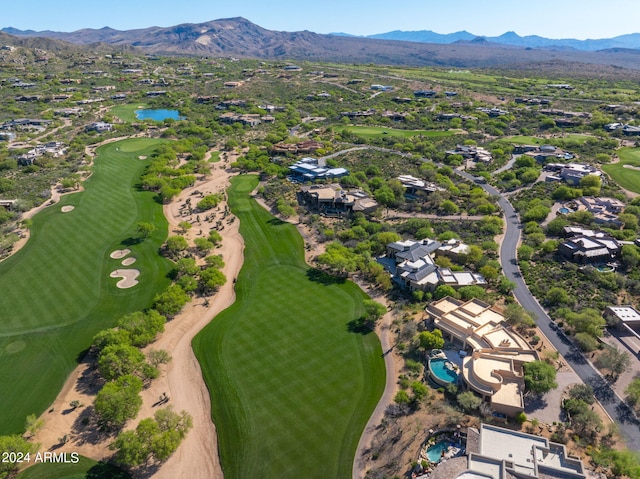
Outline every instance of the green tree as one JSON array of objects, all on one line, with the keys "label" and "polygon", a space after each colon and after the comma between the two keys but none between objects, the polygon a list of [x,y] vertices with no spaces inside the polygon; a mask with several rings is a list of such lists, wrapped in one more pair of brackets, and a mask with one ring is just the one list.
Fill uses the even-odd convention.
[{"label": "green tree", "polygon": [[445,342],[441,330],[435,328],[432,332],[428,331],[423,331],[419,333],[418,338],[418,344],[420,348],[426,351],[437,349],[442,349]]},{"label": "green tree", "polygon": [[579,384],[574,385],[570,387],[568,391],[570,398],[583,401],[588,404],[592,404],[595,402],[595,398],[593,389],[590,385],[586,384]]},{"label": "green tree", "polygon": [[528,245],[525,244],[517,248],[517,256],[520,261],[530,261],[535,251],[534,248]]},{"label": "green tree", "polygon": [[197,204],[198,209],[205,211],[213,208],[217,206],[224,199],[221,193],[215,193],[217,194],[208,195],[202,198]]},{"label": "green tree", "polygon": [[[23,455],[36,453],[40,446],[29,442],[19,435],[9,435],[5,436],[0,436],[0,450],[1,454],[19,453]],[[2,460],[0,463],[0,479],[11,478],[15,477],[22,463],[15,462],[8,460]]]},{"label": "green tree", "polygon": [[164,331],[164,326],[166,322],[166,318],[153,308],[145,312],[136,312],[123,316],[117,323],[119,328],[128,332],[132,345],[138,347],[143,347],[153,342],[158,334]]},{"label": "green tree", "polygon": [[493,281],[497,279],[499,275],[499,272],[497,268],[489,264],[486,264],[479,269],[479,273],[488,281]]},{"label": "green tree", "polygon": [[148,238],[155,230],[155,226],[151,223],[145,222],[138,222],[136,225],[136,230],[139,236],[144,239]]},{"label": "green tree", "polygon": [[524,379],[527,390],[536,394],[542,394],[554,389],[558,386],[556,382],[556,370],[552,365],[540,360],[524,363]]},{"label": "green tree", "polygon": [[535,322],[533,318],[523,307],[516,303],[511,303],[506,306],[504,312],[504,316],[506,321],[517,329],[522,330],[534,327],[535,326]]},{"label": "green tree", "polygon": [[599,344],[596,338],[588,333],[584,332],[577,332],[574,337],[575,341],[581,350],[585,352],[590,352],[599,348]]},{"label": "green tree", "polygon": [[551,287],[545,296],[546,303],[552,306],[556,306],[569,303],[570,299],[568,293],[564,288],[558,287]]},{"label": "green tree", "polygon": [[181,258],[176,261],[176,269],[179,275],[196,275],[199,271],[199,267],[198,267],[195,259],[190,257]]},{"label": "green tree", "polygon": [[120,428],[129,420],[134,418],[137,414],[142,404],[142,399],[139,394],[143,385],[140,379],[132,375],[126,375],[120,377],[114,381],[108,382],[96,396],[94,404],[94,408],[99,420],[100,424],[109,428]]},{"label": "green tree", "polygon": [[192,228],[192,224],[190,222],[186,221],[180,221],[178,225],[180,229],[182,234],[184,234],[189,230]]},{"label": "green tree", "polygon": [[140,350],[133,346],[129,345],[116,344],[105,347],[101,352],[98,359],[98,368],[102,376],[107,380],[113,380],[125,375],[137,374],[141,372],[145,363],[145,359],[144,355]]},{"label": "green tree", "polygon": [[219,245],[222,241],[222,237],[218,231],[214,229],[212,229],[209,234],[208,239],[209,241],[215,245]]},{"label": "green tree", "polygon": [[164,292],[157,295],[154,299],[154,308],[161,314],[167,317],[172,317],[179,313],[184,306],[190,299],[189,295],[178,285],[172,283]]},{"label": "green tree", "polygon": [[617,377],[625,372],[631,366],[631,358],[628,353],[613,346],[606,346],[599,356],[595,359],[595,364],[601,369],[608,371],[613,378],[617,379]]},{"label": "green tree", "polygon": [[208,267],[200,272],[200,278],[203,289],[207,291],[216,291],[225,284],[227,280],[225,275],[218,269],[214,267]]},{"label": "green tree", "polygon": [[171,361],[172,357],[168,351],[162,349],[158,350],[152,348],[147,354],[147,358],[149,362],[152,366],[157,368],[161,364],[166,364]]},{"label": "green tree", "polygon": [[475,411],[479,408],[482,403],[482,399],[475,394],[471,391],[467,391],[457,395],[457,401],[464,411],[469,412]]},{"label": "green tree", "polygon": [[363,300],[364,311],[365,309],[364,317],[368,323],[374,323],[377,321],[386,313],[387,309],[385,306],[371,299]]},{"label": "green tree", "polygon": [[487,295],[485,289],[481,287],[476,285],[470,286],[464,286],[459,288],[458,292],[460,295],[461,299],[466,300],[473,299],[471,298],[485,299]]},{"label": "green tree", "polygon": [[35,414],[27,415],[25,426],[26,431],[30,436],[34,436],[44,425],[44,419],[38,418]]},{"label": "green tree", "polygon": [[200,254],[205,254],[207,253],[214,248],[215,245],[210,241],[206,238],[198,237],[194,239],[194,243],[197,249]]},{"label": "green tree", "polygon": [[208,256],[205,258],[205,262],[208,267],[212,267],[214,268],[221,269],[223,268],[225,264],[222,255],[211,255],[213,256]]},{"label": "green tree", "polygon": [[191,416],[185,410],[178,414],[167,408],[156,412],[153,418],[142,419],[135,430],[121,433],[111,447],[116,450],[116,462],[131,467],[146,465],[151,461],[160,462],[167,460],[175,451],[193,425]]},{"label": "green tree", "polygon": [[449,200],[444,200],[440,205],[440,207],[445,214],[450,215],[454,215],[458,213],[459,212],[459,208],[458,207],[453,201]]},{"label": "green tree", "polygon": [[166,245],[167,250],[171,256],[176,257],[182,252],[188,249],[188,243],[186,239],[182,236],[172,236],[167,238]]},{"label": "green tree", "polygon": [[96,334],[91,345],[99,352],[103,350],[106,346],[113,345],[131,345],[131,339],[128,332],[124,330],[113,328],[104,330]]},{"label": "green tree", "polygon": [[635,377],[629,384],[625,390],[626,398],[629,403],[633,406],[638,406],[640,403],[640,377]]},{"label": "green tree", "polygon": [[456,298],[459,296],[456,290],[452,286],[448,285],[439,285],[434,292],[434,299],[438,300],[444,298],[448,296]]},{"label": "green tree", "polygon": [[622,246],[621,257],[621,261],[626,271],[630,271],[636,267],[640,262],[640,255],[636,246],[634,245],[626,244]]},{"label": "green tree", "polygon": [[587,409],[572,417],[571,421],[574,431],[580,436],[592,439],[596,437],[597,433],[602,429],[602,421],[597,413],[591,409]]},{"label": "green tree", "polygon": [[402,389],[398,390],[394,398],[394,401],[398,404],[409,404],[411,400],[407,391],[406,391]]},{"label": "green tree", "polygon": [[357,268],[357,256],[350,250],[341,244],[333,242],[326,247],[325,253],[320,254],[317,259],[319,263],[326,266],[335,272],[341,275],[348,272],[354,272]]}]

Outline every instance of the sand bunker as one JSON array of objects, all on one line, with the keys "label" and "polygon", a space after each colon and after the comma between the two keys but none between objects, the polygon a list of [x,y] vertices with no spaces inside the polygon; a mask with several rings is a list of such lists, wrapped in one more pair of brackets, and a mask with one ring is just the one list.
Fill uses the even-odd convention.
[{"label": "sand bunker", "polygon": [[131,265],[136,262],[136,258],[134,257],[130,257],[125,259],[120,263],[124,266],[127,266]]},{"label": "sand bunker", "polygon": [[123,258],[128,255],[132,251],[129,249],[123,249],[121,250],[117,250],[113,251],[110,255],[111,258],[115,259],[119,259]]},{"label": "sand bunker", "polygon": [[75,207],[71,205],[64,205],[66,206],[62,206],[61,210],[64,214],[65,213],[72,211]]},{"label": "sand bunker", "polygon": [[146,160],[147,158],[147,156],[142,155],[137,157],[139,158],[137,159],[142,160]]},{"label": "sand bunker", "polygon": [[636,170],[640,170],[640,167],[627,164],[625,164],[624,163],[623,168],[626,168]]},{"label": "sand bunker", "polygon": [[138,284],[138,282],[136,278],[140,275],[140,271],[136,269],[119,269],[114,271],[109,275],[113,278],[119,277],[123,279],[117,282],[116,286],[121,289],[125,289],[130,288]]}]

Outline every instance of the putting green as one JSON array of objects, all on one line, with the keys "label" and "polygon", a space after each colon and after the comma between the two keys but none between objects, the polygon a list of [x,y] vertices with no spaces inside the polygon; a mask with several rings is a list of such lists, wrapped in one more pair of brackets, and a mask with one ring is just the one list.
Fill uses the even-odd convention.
[{"label": "putting green", "polygon": [[[26,415],[42,412],[54,399],[66,378],[96,333],[113,325],[121,315],[150,306],[154,296],[168,284],[167,274],[171,264],[157,253],[167,234],[167,223],[160,204],[155,201],[153,193],[137,190],[135,185],[148,162],[138,160],[139,155],[151,155],[161,141],[136,139],[109,144],[99,148],[93,174],[85,183],[85,191],[63,197],[60,203],[47,208],[34,217],[31,237],[25,247],[0,265],[0,411],[0,434],[22,432]],[[111,251],[128,247],[137,259],[135,268],[141,271],[138,285],[129,289],[117,289],[118,278],[110,278],[110,272],[123,267],[119,260],[110,258]],[[138,221],[152,222],[156,227],[155,232],[143,242],[137,242],[136,225]],[[62,213],[61,206],[75,206],[72,212]]]},{"label": "putting green", "polygon": [[602,168],[618,185],[627,190],[640,194],[640,148],[622,148],[617,151],[620,161],[614,164],[603,165]]},{"label": "putting green", "polygon": [[234,177],[229,193],[229,205],[240,220],[240,230],[245,242],[245,261],[236,285],[237,299],[233,305],[215,318],[194,340],[193,345],[211,394],[213,418],[217,428],[222,466],[227,479],[254,477],[283,479],[303,476],[318,479],[350,477],[355,452],[361,433],[384,388],[385,374],[380,343],[376,335],[351,332],[348,323],[362,314],[364,293],[353,283],[326,277],[309,268],[304,262],[303,241],[294,226],[274,218],[248,196],[258,182],[255,176]]}]

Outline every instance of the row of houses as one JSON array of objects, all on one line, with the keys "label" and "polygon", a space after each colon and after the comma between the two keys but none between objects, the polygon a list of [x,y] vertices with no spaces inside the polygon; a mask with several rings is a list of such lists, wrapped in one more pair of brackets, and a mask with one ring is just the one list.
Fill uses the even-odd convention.
[{"label": "row of houses", "polygon": [[230,124],[239,123],[253,127],[258,125],[263,122],[268,123],[273,123],[276,118],[270,115],[248,114],[244,114],[233,112],[227,112],[218,116],[218,120],[224,123]]}]

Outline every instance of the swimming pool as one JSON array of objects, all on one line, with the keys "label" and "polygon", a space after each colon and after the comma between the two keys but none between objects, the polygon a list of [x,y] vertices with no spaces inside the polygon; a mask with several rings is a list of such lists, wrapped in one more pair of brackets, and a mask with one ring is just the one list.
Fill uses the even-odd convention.
[{"label": "swimming pool", "polygon": [[429,360],[429,369],[436,382],[442,385],[444,382],[444,385],[456,382],[459,375],[454,371],[452,366],[450,362],[445,358],[435,358]]},{"label": "swimming pool", "polygon": [[560,207],[562,208],[559,208],[558,212],[562,214],[567,214],[571,212],[571,210],[565,207]]},{"label": "swimming pool", "polygon": [[448,441],[440,441],[435,444],[429,447],[426,452],[428,460],[433,463],[437,463],[441,460],[443,452],[447,450],[448,446]]}]

